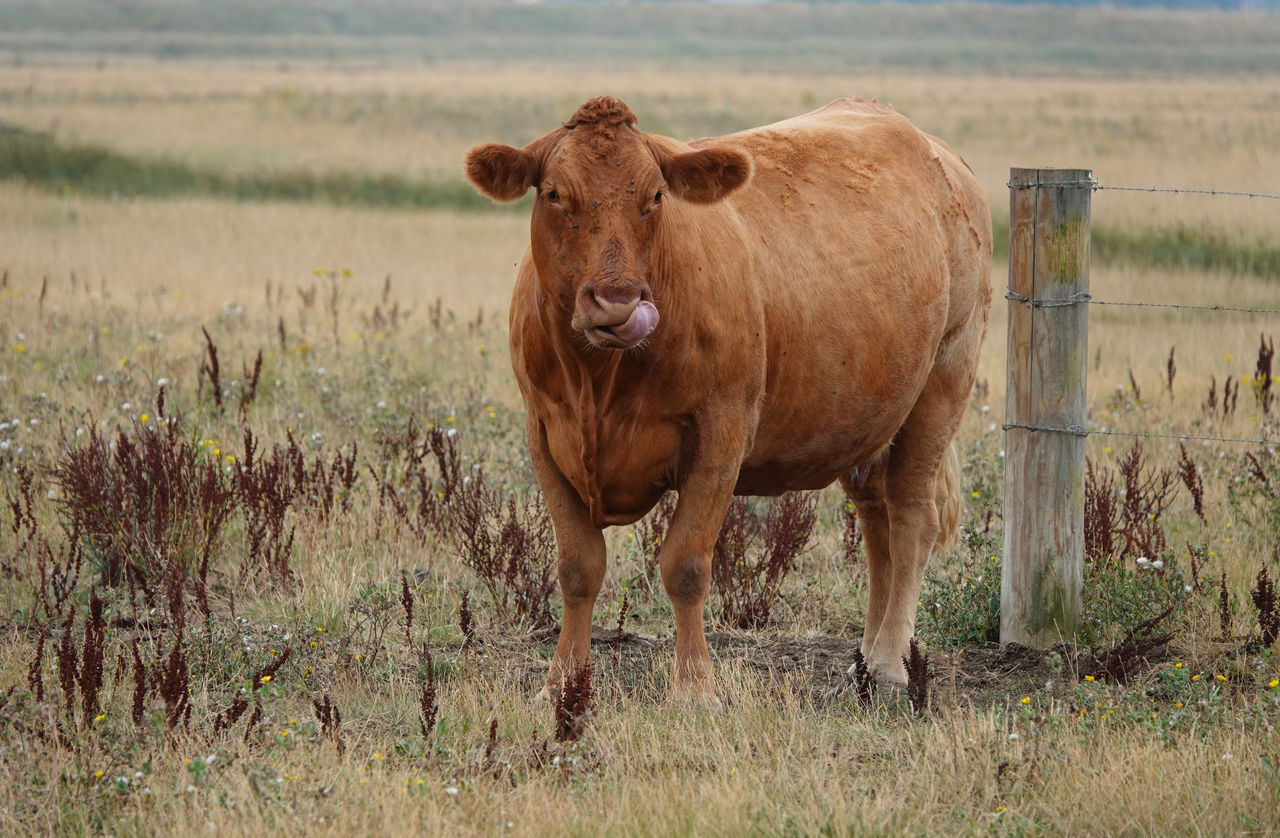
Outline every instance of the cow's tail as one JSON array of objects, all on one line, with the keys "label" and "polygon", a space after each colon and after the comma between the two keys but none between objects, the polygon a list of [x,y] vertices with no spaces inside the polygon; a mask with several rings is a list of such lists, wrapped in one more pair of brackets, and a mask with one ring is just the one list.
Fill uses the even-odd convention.
[{"label": "cow's tail", "polygon": [[953,548],[958,541],[961,520],[964,507],[961,486],[959,457],[956,444],[953,440],[944,458],[936,479],[936,500],[939,516],[940,528],[934,547],[934,553],[943,553]]}]

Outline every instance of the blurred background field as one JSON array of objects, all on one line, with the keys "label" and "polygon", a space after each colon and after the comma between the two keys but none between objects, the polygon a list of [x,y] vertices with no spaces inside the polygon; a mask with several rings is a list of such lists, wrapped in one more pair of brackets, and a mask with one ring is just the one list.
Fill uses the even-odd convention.
[{"label": "blurred background field", "polygon": [[[1280,193],[1280,15],[1265,11],[880,4],[477,4],[410,2],[0,2],[0,633],[1,822],[6,831],[151,834],[165,826],[236,833],[385,831],[702,833],[1099,833],[1274,831],[1280,803],[1276,648],[1255,615],[1259,570],[1280,576],[1280,461],[1274,446],[1146,441],[1138,469],[1128,439],[1092,437],[1088,455],[1118,513],[1130,492],[1149,500],[1088,563],[1082,643],[1046,655],[995,649],[1004,374],[1007,181],[1010,166],[1090,167],[1103,185]],[[708,606],[726,709],[713,716],[664,703],[672,624],[645,526],[612,530],[592,712],[578,741],[557,741],[552,710],[528,705],[551,651],[548,620],[515,602],[559,603],[547,581],[483,569],[438,501],[453,490],[432,446],[452,446],[466,473],[523,499],[531,481],[504,335],[510,285],[528,237],[527,202],[496,208],[465,185],[460,159],[477,142],[525,143],[556,127],[587,97],[609,93],[629,102],[645,130],[685,139],[751,128],[850,95],[886,101],[963,154],[986,190],[997,232],[996,298],[976,390],[961,435],[969,518],[960,548],[930,563],[918,630],[934,664],[932,709],[921,717],[892,695],[865,706],[839,686],[861,626],[866,591],[856,534],[835,491],[821,492],[816,523],[763,628],[734,628],[725,597]],[[1280,199],[1101,191],[1093,195],[1093,297],[1265,309],[1262,313],[1095,307],[1090,314],[1090,425],[1127,430],[1273,440],[1280,414],[1261,370],[1280,321]],[[225,521],[164,513],[118,470],[129,445],[166,445],[230,494]],[[1109,652],[1172,632],[1139,663],[1122,678],[1104,666]],[[102,683],[94,687],[91,588],[104,604]],[[288,461],[271,519],[265,469]],[[547,549],[525,557],[534,574],[549,572]],[[521,511],[518,523],[536,536],[537,513]],[[610,641],[626,593],[625,635]]]},{"label": "blurred background field", "polygon": [[[1091,167],[1102,185],[1267,191],[1266,173],[1280,170],[1280,92],[1273,77],[1146,77],[1117,80],[1058,75],[1046,77],[699,70],[603,70],[586,80],[576,67],[383,67],[126,61],[106,64],[68,60],[43,65],[0,67],[3,120],[11,126],[0,138],[0,165],[10,173],[0,197],[12,221],[2,233],[14,282],[77,274],[114,284],[151,286],[161,270],[165,285],[207,306],[257,298],[265,281],[296,285],[316,266],[342,265],[375,286],[389,273],[404,299],[425,302],[441,297],[460,310],[505,311],[512,267],[526,244],[525,204],[503,209],[478,196],[462,179],[460,159],[471,144],[493,140],[522,145],[554,127],[588,97],[607,91],[629,101],[647,130],[685,139],[729,132],[795,115],[844,94],[881,99],[961,151],[986,188],[998,231],[1006,230],[1010,165]],[[1094,287],[1099,298],[1262,306],[1280,263],[1280,201],[1102,191],[1094,199],[1095,252]],[[1255,338],[1256,319],[1220,316],[1212,330],[1187,329],[1183,361],[1213,373],[1224,353],[1245,357]],[[1166,314],[1124,311],[1116,364],[1158,370],[1170,349],[1133,330],[1149,322],[1162,332]],[[998,379],[1004,351],[996,321],[988,379]],[[1198,342],[1209,339],[1223,346],[1212,354]],[[1109,332],[1100,328],[1093,339],[1107,347]]]},{"label": "blurred background field", "polygon": [[1275,0],[1255,0],[1224,14],[1215,4],[1190,2],[1176,16],[1159,9],[1087,3],[1026,7],[1019,4],[693,3],[505,3],[438,0],[291,0],[266,4],[245,0],[190,2],[151,0],[106,4],[85,0],[60,0],[56,3],[5,0],[3,47],[22,58],[92,52],[148,57],[446,63],[587,64],[593,66],[718,66],[733,69],[815,69],[896,68],[929,71],[1031,72],[1069,70],[1094,75],[1139,72],[1264,72],[1277,70]]}]

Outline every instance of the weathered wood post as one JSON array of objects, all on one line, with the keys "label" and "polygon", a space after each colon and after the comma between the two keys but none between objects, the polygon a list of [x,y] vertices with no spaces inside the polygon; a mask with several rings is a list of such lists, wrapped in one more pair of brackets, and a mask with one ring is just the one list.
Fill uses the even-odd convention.
[{"label": "weathered wood post", "polygon": [[1088,288],[1092,173],[1088,169],[1012,169],[1010,180],[1010,232],[1004,504],[1004,544],[1001,597],[1001,644],[1013,642],[1042,647],[1073,638],[1080,620],[1082,591]]}]

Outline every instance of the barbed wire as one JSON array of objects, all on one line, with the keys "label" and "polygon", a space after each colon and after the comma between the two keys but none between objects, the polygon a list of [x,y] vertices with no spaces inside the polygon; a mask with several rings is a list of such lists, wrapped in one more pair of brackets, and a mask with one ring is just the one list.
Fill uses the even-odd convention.
[{"label": "barbed wire", "polygon": [[1007,187],[1012,190],[1022,190],[1043,187],[1088,187],[1093,191],[1120,191],[1175,194],[1194,194],[1280,200],[1280,194],[1274,194],[1227,190],[1169,187],[1141,186],[1113,186],[1103,184],[1093,179],[1063,181],[1036,183],[1006,183]]},{"label": "barbed wire", "polygon": [[1280,309],[1269,309],[1216,305],[1174,304],[1170,303],[1158,303],[1127,301],[1107,301],[1090,299],[1090,305],[1141,307],[1152,307],[1212,311],[1222,311],[1269,314],[1280,314]]},{"label": "barbed wire", "polygon": [[[1002,425],[1002,430],[1020,429],[1036,432],[1056,433],[1085,438],[1093,435],[1242,444],[1265,446],[1280,446],[1280,440],[1251,439],[1191,434],[1121,431],[1102,429],[1089,430],[1079,424],[1060,427],[1013,422],[1007,422]],[[1078,292],[1062,299],[1033,299],[1006,287],[1006,300],[1028,304],[1035,308],[1062,307],[1080,305],[1093,305],[1158,308],[1272,314],[1280,314],[1280,309],[1269,309],[1235,306],[1095,300],[1088,292]],[[1040,187],[1087,187],[1094,191],[1119,191],[1176,194],[1195,194],[1280,200],[1280,195],[1263,193],[1207,189],[1171,188],[1148,186],[1108,186],[1090,178],[1082,180],[1041,183],[1007,183],[1010,190],[1021,190]]]},{"label": "barbed wire", "polygon": [[1061,181],[1038,183],[1014,183],[1011,181],[1005,185],[1012,190],[1023,190],[1044,187],[1088,187],[1094,191],[1100,186],[1096,180],[1086,179],[1087,180]]},{"label": "barbed wire", "polygon": [[1222,304],[1208,305],[1098,300],[1086,292],[1078,292],[1067,298],[1055,299],[1032,299],[1007,287],[1005,299],[1017,302],[1028,303],[1034,308],[1062,307],[1083,304],[1108,306],[1147,307],[1211,311],[1255,313],[1266,314],[1280,314],[1280,309],[1270,309],[1220,305]]},{"label": "barbed wire", "polygon": [[1060,299],[1033,299],[1006,287],[1006,300],[1028,303],[1034,308],[1063,307],[1086,303],[1091,300],[1091,295],[1086,292],[1077,292],[1068,298]]},{"label": "barbed wire", "polygon": [[1086,437],[1094,435],[1170,439],[1185,441],[1204,441],[1253,444],[1264,446],[1280,446],[1280,440],[1247,439],[1187,434],[1166,434],[1151,432],[1130,432],[1101,429],[1089,430],[1077,425],[1070,425],[1066,427],[1055,427],[1012,422],[1007,422],[1002,425],[1002,430],[1021,429],[1036,432],[1047,432],[1058,433],[1081,437]]},{"label": "barbed wire", "polygon": [[1225,196],[1280,200],[1280,195],[1273,194],[1207,189],[1124,186],[1109,186],[1094,181],[1092,187],[1093,191],[1119,191],[1142,192],[1174,194],[1201,194],[1213,196]]}]

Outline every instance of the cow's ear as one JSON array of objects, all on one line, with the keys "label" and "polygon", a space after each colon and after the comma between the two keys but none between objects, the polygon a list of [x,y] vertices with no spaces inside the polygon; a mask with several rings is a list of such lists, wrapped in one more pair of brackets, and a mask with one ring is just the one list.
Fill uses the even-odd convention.
[{"label": "cow's ear", "polygon": [[485,144],[471,149],[466,156],[466,174],[478,190],[497,201],[506,202],[520,199],[537,181],[539,165],[537,159],[526,151],[501,144]]},{"label": "cow's ear", "polygon": [[752,172],[750,159],[742,153],[731,149],[703,149],[676,154],[668,158],[661,167],[665,179],[675,195],[680,198],[695,203],[711,203],[722,199],[749,181]]}]

